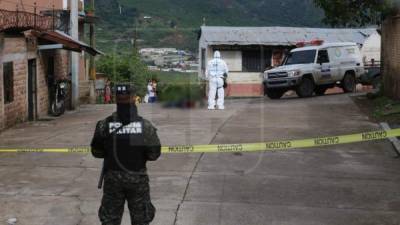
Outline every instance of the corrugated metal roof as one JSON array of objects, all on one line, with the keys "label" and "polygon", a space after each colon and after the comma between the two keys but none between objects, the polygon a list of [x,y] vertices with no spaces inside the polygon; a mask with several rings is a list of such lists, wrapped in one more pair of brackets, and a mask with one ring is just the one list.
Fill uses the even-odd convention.
[{"label": "corrugated metal roof", "polygon": [[256,45],[291,46],[301,41],[310,41],[316,39],[321,39],[327,42],[355,42],[359,44],[363,44],[366,38],[377,31],[373,28],[363,29],[340,29],[318,28],[283,27],[226,27],[206,26],[202,26],[201,29],[202,30],[201,37],[207,44],[212,45]]}]

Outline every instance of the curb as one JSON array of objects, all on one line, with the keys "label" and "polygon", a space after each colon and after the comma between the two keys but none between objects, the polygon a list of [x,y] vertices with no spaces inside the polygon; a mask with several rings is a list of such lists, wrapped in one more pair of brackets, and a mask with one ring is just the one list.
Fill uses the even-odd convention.
[{"label": "curb", "polygon": [[[400,142],[398,138],[394,137],[388,139],[391,141],[394,148],[394,151],[396,155],[393,156],[397,158],[400,157]],[[389,125],[387,124],[389,123],[380,123],[380,126],[386,131],[390,130],[391,129]]]}]

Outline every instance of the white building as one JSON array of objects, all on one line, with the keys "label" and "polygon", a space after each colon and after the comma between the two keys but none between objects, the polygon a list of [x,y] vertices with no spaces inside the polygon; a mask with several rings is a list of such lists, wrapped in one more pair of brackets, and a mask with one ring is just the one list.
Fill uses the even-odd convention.
[{"label": "white building", "polygon": [[200,78],[204,78],[207,62],[212,59],[214,51],[218,50],[221,51],[222,58],[226,61],[230,70],[227,93],[228,96],[259,96],[263,94],[262,79],[262,73],[268,68],[280,65],[284,58],[286,52],[295,47],[297,42],[308,41],[319,39],[328,42],[355,42],[363,46],[366,39],[373,34],[377,33],[375,29],[332,29],[310,28],[280,27],[222,27],[202,26],[199,41],[199,62],[200,66],[198,73]]},{"label": "white building", "polygon": [[364,43],[361,49],[361,52],[363,56],[363,60],[365,65],[377,64],[379,65],[381,61],[381,35],[377,32],[369,36]]}]

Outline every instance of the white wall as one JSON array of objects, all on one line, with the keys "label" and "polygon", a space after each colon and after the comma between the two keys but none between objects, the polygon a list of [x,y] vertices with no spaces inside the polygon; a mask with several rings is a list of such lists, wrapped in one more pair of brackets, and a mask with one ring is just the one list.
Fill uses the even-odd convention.
[{"label": "white wall", "polygon": [[240,51],[221,51],[221,56],[223,60],[227,63],[230,72],[231,71],[242,71],[242,52]]},{"label": "white wall", "polygon": [[67,10],[68,8],[68,0],[63,0],[63,10]]},{"label": "white wall", "polygon": [[372,58],[373,59],[376,61],[380,61],[381,59],[381,35],[377,32],[373,34],[368,38],[367,38],[361,50],[362,56],[363,54],[364,63],[370,63]]},{"label": "white wall", "polygon": [[[221,57],[227,64],[230,72],[231,71],[235,71],[239,72],[242,71],[242,52],[240,51],[220,51],[221,55]],[[211,47],[208,48],[207,61],[213,60],[214,52]]]},{"label": "white wall", "polygon": [[[242,51],[220,51],[222,59],[226,61],[230,71],[228,81],[233,84],[252,84],[257,83],[262,84],[262,73],[241,72],[242,70]],[[208,46],[200,40],[199,49],[199,63],[201,66],[201,49],[204,48],[206,49],[206,66],[207,62],[213,59],[214,52],[211,46]],[[204,79],[204,75],[201,72],[201,68],[199,68],[199,77]]]},{"label": "white wall", "polygon": [[258,73],[242,72],[230,72],[229,75],[228,79],[228,83],[235,84],[261,84],[263,80],[262,77],[262,73]]}]

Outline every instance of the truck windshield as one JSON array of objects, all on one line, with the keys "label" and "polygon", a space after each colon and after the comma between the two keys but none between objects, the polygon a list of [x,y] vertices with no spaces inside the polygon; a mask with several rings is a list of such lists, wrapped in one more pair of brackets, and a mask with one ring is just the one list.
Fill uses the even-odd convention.
[{"label": "truck windshield", "polygon": [[316,54],[316,50],[306,50],[304,51],[290,52],[287,57],[285,62],[284,65],[303,64],[305,64],[314,63]]}]

